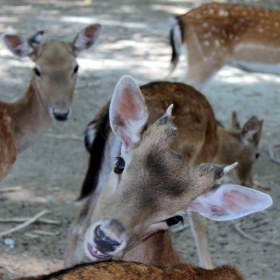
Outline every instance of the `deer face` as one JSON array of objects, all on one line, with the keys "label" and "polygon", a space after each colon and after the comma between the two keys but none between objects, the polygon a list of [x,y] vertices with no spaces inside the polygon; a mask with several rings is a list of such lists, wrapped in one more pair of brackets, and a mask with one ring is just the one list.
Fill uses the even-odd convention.
[{"label": "deer face", "polygon": [[31,83],[37,91],[39,100],[44,108],[48,110],[51,117],[58,121],[65,121],[70,117],[71,111],[71,104],[79,66],[76,60],[77,55],[82,51],[87,49],[95,43],[99,37],[102,29],[100,24],[88,26],[80,32],[78,34],[72,43],[68,43],[57,41],[51,41],[41,44],[40,44],[43,39],[43,31],[40,31],[28,40],[16,35],[9,35],[5,34],[3,37],[4,41],[9,49],[16,55],[20,57],[28,57],[35,62],[34,71]]},{"label": "deer face", "polygon": [[220,160],[218,161],[221,162],[227,163],[233,160],[238,161],[238,166],[228,175],[237,183],[248,187],[252,187],[253,183],[251,174],[252,166],[259,156],[259,152],[258,145],[261,137],[262,131],[263,120],[259,120],[257,117],[253,116],[241,127],[237,118],[236,112],[232,112],[232,129],[227,131],[228,135],[224,138],[226,142],[223,142],[222,147],[228,147],[221,150],[219,156]]},{"label": "deer face", "polygon": [[214,166],[210,164],[203,164],[189,170],[182,156],[169,148],[177,133],[176,129],[172,123],[171,106],[167,109],[166,114],[153,124],[147,128],[148,114],[142,94],[132,78],[125,76],[118,83],[110,105],[110,121],[112,129],[122,142],[122,149],[121,156],[117,159],[108,181],[99,199],[93,214],[91,224],[87,231],[84,245],[87,256],[95,261],[121,257],[126,251],[132,248],[157,231],[168,229],[171,218],[183,216],[188,211],[194,211],[214,220],[227,220],[260,210],[271,205],[271,198],[258,192],[232,185],[219,186],[214,183],[237,164],[229,167]]}]

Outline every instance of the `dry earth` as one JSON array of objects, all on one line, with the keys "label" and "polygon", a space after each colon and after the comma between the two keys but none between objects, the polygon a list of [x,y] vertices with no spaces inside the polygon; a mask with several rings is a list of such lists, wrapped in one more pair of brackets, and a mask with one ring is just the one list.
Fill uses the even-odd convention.
[{"label": "dry earth", "polygon": [[[169,64],[170,52],[168,41],[169,23],[168,18],[176,14],[181,14],[205,1],[183,1],[169,0],[139,1],[105,0],[86,5],[83,1],[1,0],[0,19],[0,32],[17,33],[26,36],[33,34],[36,27],[46,27],[48,37],[72,41],[77,32],[88,24],[99,22],[104,25],[104,31],[98,45],[85,53],[79,58],[80,70],[73,106],[73,115],[67,124],[55,124],[49,129],[48,134],[55,135],[76,135],[83,138],[83,131],[86,125],[111,96],[115,85],[122,74],[132,74],[140,84],[165,78]],[[0,193],[0,218],[30,217],[45,209],[52,210],[44,217],[61,221],[59,226],[35,223],[15,233],[0,238],[0,279],[11,279],[19,276],[45,273],[61,268],[69,227],[77,213],[77,208],[73,205],[66,204],[77,196],[86,171],[86,155],[83,142],[69,138],[61,139],[45,136],[41,140],[19,155],[17,160],[9,174],[1,184],[0,189],[21,185],[22,190],[14,193]],[[213,262],[215,266],[230,262],[241,270],[247,279],[280,279],[280,216],[280,180],[279,176],[280,166],[270,162],[267,151],[269,147],[280,142],[280,120],[279,115],[280,95],[280,77],[254,73],[248,73],[226,66],[215,78],[212,83],[205,88],[204,93],[212,104],[218,119],[229,125],[231,112],[234,108],[243,123],[253,114],[265,119],[263,137],[260,144],[261,156],[254,167],[254,179],[272,188],[266,191],[274,198],[274,205],[270,209],[237,221],[246,232],[256,238],[265,238],[279,243],[275,245],[254,242],[243,237],[236,231],[232,222],[208,222],[208,236]],[[31,76],[32,61],[13,57],[1,42],[0,47],[0,75],[1,79],[0,98],[6,101],[13,101],[22,96]],[[189,229],[172,235],[175,246],[186,260],[194,264],[198,264],[193,238]],[[279,1],[253,1],[241,1],[241,2],[271,8],[280,8]],[[173,76],[176,81],[183,75],[184,59]],[[33,230],[40,230],[58,233],[54,236],[36,235]],[[11,238],[14,242],[14,249],[3,243],[6,238]],[[16,225],[0,223],[0,232]],[[30,237],[30,232],[38,237]]]}]

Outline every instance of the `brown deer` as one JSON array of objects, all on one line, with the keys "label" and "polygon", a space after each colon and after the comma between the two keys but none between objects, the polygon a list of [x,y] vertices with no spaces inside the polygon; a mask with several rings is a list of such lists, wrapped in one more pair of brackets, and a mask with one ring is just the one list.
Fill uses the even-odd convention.
[{"label": "brown deer", "polygon": [[[239,161],[238,167],[229,174],[239,183],[246,184],[251,182],[251,167],[258,155],[257,147],[261,134],[262,122],[253,116],[240,130],[235,112],[233,116],[233,128],[229,130],[217,125],[212,108],[204,96],[193,88],[182,83],[155,82],[141,87],[141,91],[144,97],[149,113],[148,123],[151,124],[159,118],[165,112],[165,108],[170,104],[174,104],[173,110],[175,117],[174,122],[178,129],[178,136],[173,142],[172,146],[176,150],[180,151],[188,165],[193,167],[205,162],[212,162],[220,164],[230,164],[235,161]],[[82,246],[85,232],[89,226],[94,208],[108,178],[110,171],[114,166],[114,159],[119,156],[123,147],[120,140],[112,131],[109,124],[109,104],[107,104],[89,125],[86,132],[86,144],[90,154],[90,162],[87,174],[81,192],[80,199],[84,199],[82,207],[78,216],[71,229],[69,242],[65,257],[65,265],[70,266],[80,262],[82,258]],[[197,245],[200,259],[200,267],[212,268],[211,260],[207,249],[206,230],[206,224],[204,218],[193,212],[189,219],[194,219],[198,222],[191,222]],[[138,87],[131,82],[131,78],[122,78],[115,91],[132,92],[139,91]],[[140,252],[132,251],[130,256],[125,260],[144,262],[150,264],[154,264],[150,258],[146,256],[141,259]],[[152,243],[145,243],[143,252],[150,249]]]},{"label": "brown deer", "polygon": [[187,211],[197,211],[206,216],[216,220],[225,220],[238,217],[264,209],[272,204],[271,198],[267,195],[257,191],[234,185],[217,185],[216,181],[236,166],[236,164],[227,167],[205,164],[189,169],[182,155],[171,149],[177,135],[177,128],[172,124],[171,105],[163,116],[148,127],[148,113],[143,96],[134,81],[129,77],[125,76],[120,81],[117,86],[110,105],[110,123],[113,131],[122,143],[122,152],[116,163],[94,211],[91,224],[86,234],[85,247],[87,254],[94,260],[107,260],[112,257],[121,258],[125,251],[147,243],[152,240],[154,247],[150,245],[145,257],[151,262],[157,263],[158,266],[119,261],[84,264],[43,276],[22,279],[91,279],[95,277],[99,279],[232,279],[243,279],[241,273],[235,268],[229,265],[219,267],[213,270],[207,270],[187,264],[179,257],[172,246],[167,231],[168,227],[172,224]]},{"label": "brown deer", "polygon": [[72,43],[68,43],[59,41],[50,41],[40,44],[43,39],[43,30],[39,31],[28,40],[20,36],[4,34],[3,39],[9,50],[14,54],[20,57],[27,57],[34,61],[35,65],[29,86],[23,97],[13,103],[0,102],[0,182],[6,176],[15,160],[17,154],[31,145],[40,138],[52,123],[53,119],[57,121],[65,121],[70,117],[71,111],[71,104],[78,71],[78,65],[76,58],[82,51],[86,50],[96,43],[102,31],[102,27],[99,23],[87,27],[80,31]]},{"label": "brown deer", "polygon": [[170,40],[173,51],[171,61],[171,74],[176,67],[181,53],[185,54],[187,62],[188,71],[183,81],[188,84],[200,89],[225,65],[229,65],[249,71],[277,74],[280,75],[280,11],[242,5],[215,3],[205,4],[184,14],[175,17],[175,23],[172,28],[170,34]]},{"label": "brown deer", "polygon": [[220,280],[242,280],[244,279],[241,273],[236,268],[229,265],[224,265],[212,270],[208,270],[196,267],[186,264],[182,264],[175,266],[166,268],[147,265],[138,263],[117,261],[111,261],[107,262],[87,263],[85,264],[77,265],[73,267],[55,272],[48,275],[43,275],[32,277],[17,278],[16,280],[72,280],[90,280],[94,279],[111,280],[121,279],[132,280],[140,279],[159,280],[193,280],[202,279],[207,280],[211,279]]}]

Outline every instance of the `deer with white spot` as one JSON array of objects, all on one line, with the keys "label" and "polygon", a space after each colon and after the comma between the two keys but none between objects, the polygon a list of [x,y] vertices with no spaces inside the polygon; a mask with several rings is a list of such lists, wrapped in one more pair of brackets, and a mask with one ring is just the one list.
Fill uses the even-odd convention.
[{"label": "deer with white spot", "polygon": [[27,148],[40,138],[51,125],[53,119],[57,121],[66,121],[70,117],[71,111],[71,106],[78,69],[78,65],[76,58],[82,51],[86,50],[96,43],[102,31],[102,27],[99,23],[87,27],[80,31],[72,43],[63,42],[54,40],[42,43],[44,31],[39,31],[28,40],[20,36],[14,35],[4,34],[3,39],[5,44],[12,53],[20,57],[27,57],[34,61],[35,65],[29,86],[24,95],[17,101],[13,103],[0,102],[0,182],[4,179],[16,159],[16,155]]},{"label": "deer with white spot", "polygon": [[[189,166],[194,167],[205,162],[228,165],[235,161],[239,162],[238,166],[228,174],[239,184],[251,186],[251,171],[252,165],[258,156],[258,143],[261,136],[262,122],[253,115],[241,129],[234,112],[233,114],[232,128],[228,129],[218,126],[212,108],[204,96],[193,88],[182,83],[156,82],[148,84],[138,88],[132,78],[123,77],[117,86],[115,92],[121,92],[128,97],[141,91],[145,99],[149,114],[148,124],[151,124],[164,114],[166,107],[170,104],[174,104],[174,122],[178,130],[178,137],[173,141],[172,146],[175,150],[179,151]],[[82,257],[82,244],[85,232],[89,226],[93,212],[99,197],[102,193],[110,172],[114,165],[115,158],[119,156],[124,146],[118,136],[113,133],[109,123],[109,114],[111,116],[108,103],[97,115],[93,122],[88,125],[85,138],[86,145],[90,155],[90,162],[79,199],[84,201],[78,216],[71,229],[69,242],[65,257],[65,263],[68,267],[81,261]],[[206,235],[206,220],[197,213],[191,213],[190,218],[200,258],[200,266],[207,268],[212,268],[210,256],[208,250]],[[163,263],[155,263],[150,255],[133,251],[125,260],[138,261],[150,264],[163,265]],[[120,107],[121,112],[129,114],[130,110],[139,108],[133,102],[130,107]],[[129,116],[123,116],[122,122]],[[163,188],[167,184],[162,181]]]},{"label": "deer with white spot", "polygon": [[187,73],[183,81],[188,84],[200,89],[225,65],[230,65],[247,71],[280,74],[280,11],[251,6],[219,3],[205,4],[184,14],[175,17],[175,23],[172,28],[170,34],[170,40],[173,51],[171,61],[171,74],[176,67],[181,53],[185,54],[187,62]]}]

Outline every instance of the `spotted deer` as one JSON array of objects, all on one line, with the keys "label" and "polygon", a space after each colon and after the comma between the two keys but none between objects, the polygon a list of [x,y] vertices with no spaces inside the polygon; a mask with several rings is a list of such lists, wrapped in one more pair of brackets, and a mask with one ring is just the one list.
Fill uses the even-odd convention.
[{"label": "spotted deer", "polygon": [[171,68],[170,75],[176,67],[181,53],[185,54],[187,62],[187,73],[183,81],[188,84],[200,89],[225,65],[229,65],[249,71],[257,72],[270,73],[280,75],[280,11],[242,5],[215,3],[205,4],[184,14],[175,17],[175,22],[170,33],[170,38],[172,49]]},{"label": "spotted deer", "polygon": [[[233,112],[233,129],[228,129],[218,126],[212,108],[204,96],[193,88],[181,83],[155,82],[140,87],[141,91],[145,99],[149,114],[148,123],[152,124],[165,112],[165,108],[170,104],[174,104],[174,122],[178,130],[178,137],[173,141],[172,146],[175,150],[179,151],[189,166],[194,167],[204,162],[210,162],[228,165],[238,160],[238,166],[228,174],[233,177],[238,184],[251,185],[251,166],[258,156],[258,145],[261,135],[262,122],[255,117],[251,117],[241,129],[236,116]],[[94,120],[87,127],[85,139],[87,148],[90,154],[90,162],[79,199],[84,201],[78,216],[71,229],[68,247],[65,256],[65,265],[70,266],[80,262],[82,258],[82,244],[86,230],[89,226],[92,214],[98,199],[102,193],[110,172],[114,165],[114,159],[119,156],[123,147],[121,140],[112,131],[109,121],[110,111],[109,113],[109,102],[97,115]],[[207,246],[206,231],[206,220],[197,213],[191,213],[190,218],[198,250],[200,261],[200,266],[207,268],[212,267],[211,261]],[[121,80],[116,88],[116,92],[120,91],[129,96],[132,92],[138,92],[139,88],[127,77]],[[131,252],[131,258],[126,259],[133,261],[144,261],[136,257],[141,253]],[[129,109],[125,107],[120,107],[121,112]],[[149,250],[149,243],[145,249]],[[132,110],[135,105],[131,104]]]},{"label": "spotted deer", "polygon": [[17,56],[30,58],[35,64],[30,83],[26,92],[19,100],[13,103],[0,102],[0,182],[6,176],[15,160],[17,154],[27,148],[40,138],[52,123],[53,119],[57,121],[65,121],[70,117],[71,111],[71,104],[78,71],[78,65],[76,58],[82,51],[86,50],[96,43],[101,33],[102,29],[101,24],[95,24],[87,27],[80,31],[71,43],[63,42],[55,40],[42,43],[44,31],[40,30],[28,40],[20,36],[16,35],[3,34],[3,38],[4,42],[10,51]]}]

